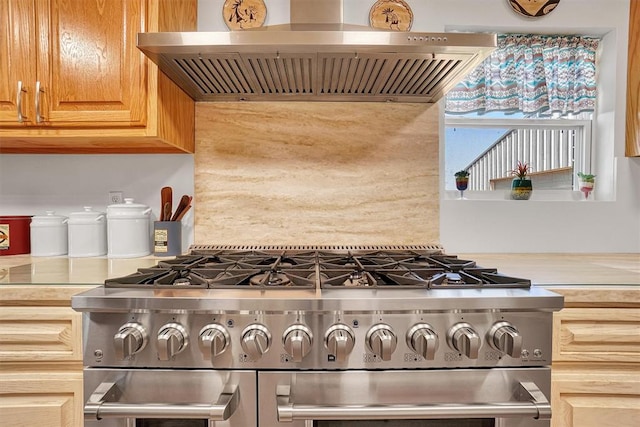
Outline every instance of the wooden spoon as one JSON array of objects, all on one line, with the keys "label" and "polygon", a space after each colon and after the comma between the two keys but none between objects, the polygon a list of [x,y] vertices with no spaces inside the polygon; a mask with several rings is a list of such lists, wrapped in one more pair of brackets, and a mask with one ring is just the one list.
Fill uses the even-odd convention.
[{"label": "wooden spoon", "polygon": [[184,215],[183,210],[186,214],[186,210],[190,207],[190,202],[191,204],[192,197],[191,197],[187,195],[183,195],[174,213],[172,218],[169,220],[174,221],[176,221]]},{"label": "wooden spoon", "polygon": [[162,221],[169,221],[171,218],[172,211],[172,207],[170,203],[168,202],[166,202],[164,206],[163,215],[164,220]]},{"label": "wooden spoon", "polygon": [[189,204],[178,214],[175,220],[176,221],[180,221],[191,207],[191,205]]},{"label": "wooden spoon", "polygon": [[[161,204],[160,217],[160,221],[169,221],[171,216],[170,212],[172,204],[172,188],[167,186],[161,189]],[[165,207],[168,202],[169,206],[169,216],[165,216]]]}]

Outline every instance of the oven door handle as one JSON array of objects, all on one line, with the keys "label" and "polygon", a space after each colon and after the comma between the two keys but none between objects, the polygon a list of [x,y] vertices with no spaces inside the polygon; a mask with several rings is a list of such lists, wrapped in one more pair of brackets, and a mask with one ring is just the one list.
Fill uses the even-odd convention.
[{"label": "oven door handle", "polygon": [[239,392],[237,386],[228,386],[220,395],[217,402],[213,404],[189,403],[178,404],[158,403],[121,403],[117,401],[122,394],[116,382],[103,382],[96,389],[89,398],[84,407],[84,414],[86,419],[121,418],[150,418],[173,419],[207,419],[215,421],[225,421],[233,415],[239,403]]},{"label": "oven door handle", "polygon": [[551,406],[544,394],[534,382],[519,382],[518,401],[498,403],[474,403],[466,404],[448,403],[408,405],[317,405],[294,403],[290,402],[290,385],[278,386],[277,393],[277,413],[279,422],[291,422],[295,420],[371,420],[394,419],[430,419],[479,418],[532,417],[536,419],[551,419]]}]

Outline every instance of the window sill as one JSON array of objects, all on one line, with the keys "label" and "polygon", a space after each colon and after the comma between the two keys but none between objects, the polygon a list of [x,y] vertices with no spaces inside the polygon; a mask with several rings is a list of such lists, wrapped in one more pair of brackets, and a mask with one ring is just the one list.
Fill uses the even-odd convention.
[{"label": "window sill", "polygon": [[[481,191],[464,191],[464,199],[460,199],[460,192],[456,190],[445,190],[443,200],[450,201],[499,201],[520,202],[519,200],[510,200],[510,190]],[[599,201],[596,194],[592,193],[589,197],[589,199],[585,199],[582,193],[578,191],[560,190],[533,190],[531,197],[528,201],[552,201],[569,202],[573,201],[578,202],[595,202]]]}]

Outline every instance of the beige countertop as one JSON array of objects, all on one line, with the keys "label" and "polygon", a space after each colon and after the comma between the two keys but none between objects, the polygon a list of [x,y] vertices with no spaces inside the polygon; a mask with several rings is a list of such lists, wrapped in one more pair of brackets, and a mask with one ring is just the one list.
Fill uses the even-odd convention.
[{"label": "beige countertop", "polygon": [[59,284],[98,285],[103,284],[105,279],[124,276],[135,272],[138,268],[154,266],[160,258],[150,257],[123,259],[109,259],[105,257],[85,258],[53,257],[33,257],[26,255],[0,256],[0,285],[49,284]]},{"label": "beige countertop", "polygon": [[[498,254],[494,253],[476,254],[457,254],[459,258],[474,260],[480,266],[497,268],[501,273],[531,280],[534,285],[619,285],[640,285],[640,254]],[[0,285],[35,284],[79,284],[83,285],[102,284],[106,278],[119,277],[134,273],[138,268],[154,266],[161,258],[151,257],[127,259],[52,257],[31,257],[27,255],[0,256]]]},{"label": "beige countertop", "polygon": [[473,260],[480,266],[496,268],[503,274],[530,279],[534,285],[578,285],[640,285],[640,254],[552,254],[548,253],[530,254],[506,254],[487,253],[483,254],[458,254],[458,257]]},{"label": "beige countertop", "polygon": [[640,307],[640,254],[546,254],[459,254],[458,257],[474,260],[478,265],[496,268],[503,274],[530,279],[534,285],[541,286],[563,295],[565,307],[601,307]]},{"label": "beige countertop", "polygon": [[[566,307],[640,307],[640,254],[470,254],[458,254],[458,258],[474,260],[479,266],[496,268],[503,274],[530,279],[534,285],[545,287],[563,295]],[[32,305],[68,305],[71,296],[103,284],[105,279],[124,276],[136,272],[138,268],[155,266],[160,258],[150,257],[128,259],[88,258],[72,258],[64,257],[46,258],[24,256],[0,256],[0,306],[27,302]]]}]

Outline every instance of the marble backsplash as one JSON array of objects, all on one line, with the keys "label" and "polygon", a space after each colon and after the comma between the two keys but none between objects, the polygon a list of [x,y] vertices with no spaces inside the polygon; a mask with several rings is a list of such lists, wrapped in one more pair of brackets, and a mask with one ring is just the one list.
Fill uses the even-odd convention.
[{"label": "marble backsplash", "polygon": [[346,245],[439,243],[439,193],[438,106],[425,104],[269,102],[248,103],[198,103],[196,109],[195,195],[195,243],[209,244]]}]

